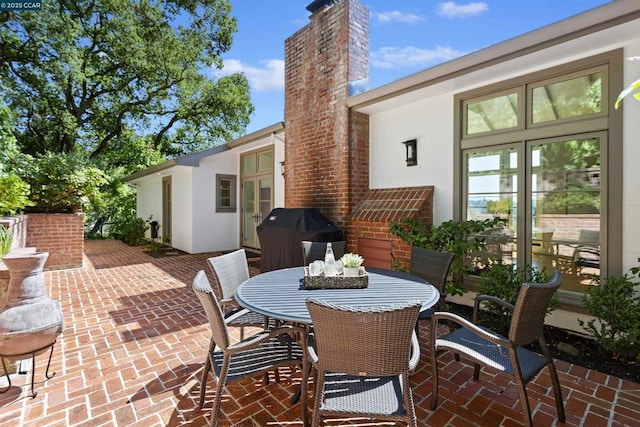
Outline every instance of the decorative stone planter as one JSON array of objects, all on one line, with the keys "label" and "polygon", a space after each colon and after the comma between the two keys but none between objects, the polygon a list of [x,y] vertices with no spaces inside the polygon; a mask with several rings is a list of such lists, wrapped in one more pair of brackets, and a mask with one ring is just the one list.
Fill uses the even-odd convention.
[{"label": "decorative stone planter", "polygon": [[359,266],[357,267],[343,267],[343,273],[345,277],[357,277],[359,274],[360,268]]},{"label": "decorative stone planter", "polygon": [[[22,251],[13,251],[2,259],[9,271],[9,282],[6,305],[0,309],[0,355],[4,367],[6,360],[12,361],[24,359],[28,357],[32,357],[31,380],[31,387],[32,397],[37,396],[33,389],[35,370],[35,356],[50,350],[49,361],[45,375],[47,379],[51,378],[48,371],[54,344],[63,327],[62,311],[59,301],[51,300],[46,294],[43,273],[43,268],[48,256],[47,252],[26,253]],[[7,391],[11,384],[10,379],[8,375],[9,387],[1,392]]]}]

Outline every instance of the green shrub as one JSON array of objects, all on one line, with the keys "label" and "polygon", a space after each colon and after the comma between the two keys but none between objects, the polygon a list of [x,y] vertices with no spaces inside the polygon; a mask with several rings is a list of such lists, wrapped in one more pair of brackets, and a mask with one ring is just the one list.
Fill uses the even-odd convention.
[{"label": "green shrub", "polygon": [[0,216],[5,214],[12,215],[18,213],[28,206],[32,206],[33,204],[29,199],[29,185],[16,175],[10,172],[9,174],[5,175],[0,174]]},{"label": "green shrub", "polygon": [[449,221],[444,222],[438,226],[433,226],[429,228],[415,219],[406,218],[400,222],[392,221],[390,228],[390,232],[411,245],[439,251],[453,253],[455,257],[450,270],[453,280],[447,287],[447,293],[451,295],[462,295],[464,291],[463,285],[465,277],[475,269],[467,264],[467,256],[472,252],[487,248],[485,240],[477,237],[469,238],[473,235],[481,234],[487,230],[499,228],[505,225],[508,220],[500,218],[492,218],[483,220]]},{"label": "green shrub", "polygon": [[86,206],[94,199],[98,198],[100,194],[100,187],[107,183],[107,177],[100,169],[89,164],[79,156],[72,154],[47,153],[41,156],[33,157],[25,155],[18,159],[13,172],[20,175],[23,180],[29,184],[31,193],[30,200],[35,204],[28,211],[35,212],[69,212],[80,210]]},{"label": "green shrub", "polygon": [[594,286],[590,286],[582,298],[582,302],[587,312],[596,318],[586,321],[579,319],[580,326],[595,339],[601,350],[614,358],[619,358],[631,361],[638,360],[640,351],[640,296],[635,289],[640,283],[631,279],[640,272],[640,268],[635,267],[621,277],[605,277],[602,285],[599,276],[593,276],[593,282]]},{"label": "green shrub", "polygon": [[148,222],[141,218],[128,218],[116,226],[116,237],[129,245],[140,245],[146,243],[145,233],[150,227]]},{"label": "green shrub", "polygon": [[[548,281],[549,277],[545,270],[538,271],[530,265],[524,265],[523,267],[517,268],[512,265],[496,262],[481,274],[481,280],[479,290],[480,295],[489,295],[497,297],[512,304],[516,302],[518,295],[523,283],[544,283]],[[487,302],[483,304],[483,309],[478,316],[481,323],[506,336],[508,332],[511,320],[511,312],[498,304]],[[554,295],[549,305],[547,314],[559,307],[559,301],[557,295]]]},{"label": "green shrub", "polygon": [[11,249],[13,238],[13,236],[9,229],[2,225],[0,225],[0,258],[7,254]]}]

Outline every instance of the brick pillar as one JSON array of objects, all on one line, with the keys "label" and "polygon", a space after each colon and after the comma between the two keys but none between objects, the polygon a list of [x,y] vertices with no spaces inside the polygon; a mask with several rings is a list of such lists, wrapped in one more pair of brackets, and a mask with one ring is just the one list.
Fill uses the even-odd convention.
[{"label": "brick pillar", "polygon": [[[316,207],[345,231],[353,202],[352,188],[362,195],[368,187],[368,119],[365,115],[357,115],[351,120],[346,101],[352,91],[367,84],[369,73],[369,10],[356,0],[342,0],[328,7],[317,11],[310,16],[310,23],[285,41],[285,104],[286,146],[285,207]],[[356,130],[355,135],[350,135],[350,131]]]},{"label": "brick pillar", "polygon": [[27,247],[34,247],[40,252],[49,252],[49,256],[45,265],[45,269],[50,270],[83,267],[84,237],[84,213],[75,214],[28,214],[28,221],[26,243]]}]

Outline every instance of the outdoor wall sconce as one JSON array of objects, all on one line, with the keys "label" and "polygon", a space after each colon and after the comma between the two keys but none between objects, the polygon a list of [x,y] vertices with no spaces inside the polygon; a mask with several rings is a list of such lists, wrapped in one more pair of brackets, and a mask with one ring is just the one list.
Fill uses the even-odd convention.
[{"label": "outdoor wall sconce", "polygon": [[281,168],[281,176],[285,177],[285,161],[281,161],[280,163],[279,161]]},{"label": "outdoor wall sconce", "polygon": [[413,139],[409,140],[403,142],[406,148],[406,166],[412,166],[417,165],[417,139]]}]

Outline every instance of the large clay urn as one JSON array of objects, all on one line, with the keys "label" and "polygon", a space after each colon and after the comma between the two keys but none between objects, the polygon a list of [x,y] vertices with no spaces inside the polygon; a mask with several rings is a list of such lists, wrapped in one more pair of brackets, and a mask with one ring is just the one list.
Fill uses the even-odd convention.
[{"label": "large clay urn", "polygon": [[49,254],[45,252],[27,253],[16,251],[5,256],[3,260],[10,273],[6,305],[0,309],[0,356],[10,360],[17,360],[36,355],[50,348],[55,342],[57,337],[63,330],[62,310],[59,301],[51,300],[46,293],[43,272],[43,267]]}]

